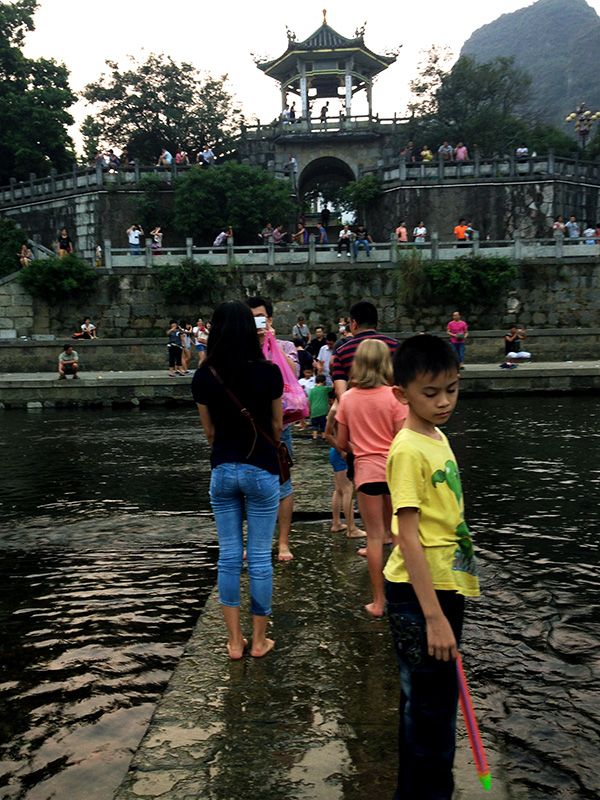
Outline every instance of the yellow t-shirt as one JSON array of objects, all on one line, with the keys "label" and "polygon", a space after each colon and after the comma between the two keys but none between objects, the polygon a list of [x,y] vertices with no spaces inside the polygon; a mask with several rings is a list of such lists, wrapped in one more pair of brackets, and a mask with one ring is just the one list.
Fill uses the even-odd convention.
[{"label": "yellow t-shirt", "polygon": [[[437,440],[408,429],[401,429],[392,442],[387,461],[387,481],[390,488],[394,515],[391,529],[397,534],[397,510],[403,508],[416,508],[419,512],[419,538],[427,559],[435,590],[452,590],[464,596],[479,596],[479,585],[471,535],[465,522],[462,489],[456,460],[445,435],[439,431],[441,439]],[[400,547],[395,546],[383,571],[386,579],[392,582],[411,582]]]}]

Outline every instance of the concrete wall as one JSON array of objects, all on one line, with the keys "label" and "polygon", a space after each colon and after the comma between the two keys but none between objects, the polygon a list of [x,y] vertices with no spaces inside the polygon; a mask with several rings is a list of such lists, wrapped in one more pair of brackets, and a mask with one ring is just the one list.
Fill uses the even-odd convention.
[{"label": "concrete wall", "polygon": [[[82,371],[87,374],[102,371],[128,372],[142,370],[166,370],[167,360],[166,337],[161,338],[107,339],[72,342],[79,355]],[[596,360],[600,357],[600,328],[547,330],[528,328],[527,349],[533,354],[535,362]],[[57,337],[51,341],[18,340],[10,342],[0,341],[0,374],[17,373],[55,372],[59,353],[64,343],[63,339]],[[504,357],[503,341],[504,329],[484,331],[473,330],[468,342],[467,362],[472,363],[497,365]],[[198,360],[193,353],[191,364],[194,368]],[[411,334],[399,332],[400,339]],[[281,328],[283,336],[291,333]],[[441,329],[437,332],[444,335]]]},{"label": "concrete wall", "polygon": [[386,189],[380,202],[370,215],[373,222],[372,227],[377,237],[395,228],[400,220],[407,220],[409,230],[422,219],[430,231],[436,230],[441,240],[451,240],[453,228],[461,217],[471,221],[480,233],[480,239],[501,240],[514,237],[517,232],[524,238],[551,238],[551,227],[556,215],[562,214],[567,218],[570,213],[576,213],[580,222],[589,221],[595,223],[600,216],[600,188],[566,184],[552,180],[488,183],[465,182],[461,185],[443,184],[426,184]]},{"label": "concrete wall", "polygon": [[[363,298],[372,300],[379,309],[382,330],[434,330],[443,329],[454,307],[451,303],[414,308],[402,306],[397,299],[403,268],[381,265],[372,263],[321,265],[310,268],[290,265],[274,267],[258,266],[222,269],[223,299],[239,298],[252,294],[262,294],[274,300],[276,326],[283,332],[289,332],[299,313],[303,313],[311,324],[335,325],[340,314],[346,314],[354,301]],[[211,305],[165,304],[156,286],[152,270],[120,267],[112,273],[102,271],[98,291],[85,305],[68,301],[52,308],[25,295],[17,284],[15,275],[0,282],[0,331],[15,331],[15,336],[52,335],[62,338],[76,330],[84,316],[92,316],[102,338],[163,336],[170,317],[190,320],[211,315]],[[506,296],[493,305],[477,305],[461,309],[474,329],[498,329],[513,321],[539,328],[596,327],[600,319],[600,258],[563,263],[559,260],[524,262],[519,268],[518,278]]]}]

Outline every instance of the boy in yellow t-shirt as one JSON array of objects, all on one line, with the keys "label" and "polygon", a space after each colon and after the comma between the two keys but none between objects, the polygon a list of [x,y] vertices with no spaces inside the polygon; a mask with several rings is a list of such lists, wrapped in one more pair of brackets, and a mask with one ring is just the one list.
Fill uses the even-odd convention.
[{"label": "boy in yellow t-shirt", "polygon": [[448,342],[432,335],[419,335],[406,340],[396,352],[394,360],[394,391],[398,400],[408,406],[408,417],[390,447],[387,464],[387,480],[391,493],[393,513],[393,532],[399,537],[384,570],[388,614],[400,672],[401,687],[398,784],[395,797],[425,800],[451,800],[454,787],[452,771],[454,756],[458,691],[455,662],[462,630],[465,597],[479,595],[479,587],[471,537],[464,518],[462,489],[457,464],[447,439],[437,426],[447,422],[457,403],[459,374],[456,354]]}]

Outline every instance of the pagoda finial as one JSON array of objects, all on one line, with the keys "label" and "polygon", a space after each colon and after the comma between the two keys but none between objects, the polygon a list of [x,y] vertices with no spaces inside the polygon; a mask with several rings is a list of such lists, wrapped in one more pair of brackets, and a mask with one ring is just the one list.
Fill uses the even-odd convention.
[{"label": "pagoda finial", "polygon": [[327,9],[323,9],[323,25],[326,25],[327,23]]}]

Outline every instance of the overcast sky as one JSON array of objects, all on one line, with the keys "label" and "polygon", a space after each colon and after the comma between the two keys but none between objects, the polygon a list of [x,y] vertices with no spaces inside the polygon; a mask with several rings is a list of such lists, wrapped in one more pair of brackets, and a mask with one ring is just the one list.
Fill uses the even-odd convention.
[{"label": "overcast sky", "polygon": [[[255,68],[250,52],[273,59],[287,48],[286,26],[296,33],[298,40],[304,40],[323,23],[322,8],[327,7],[327,22],[342,35],[352,37],[356,28],[367,22],[365,41],[368,47],[378,53],[403,45],[397,62],[379,77],[374,88],[374,112],[383,117],[404,114],[409,95],[408,82],[414,77],[422,53],[433,43],[449,46],[455,54],[473,31],[499,16],[530,4],[521,0],[463,0],[459,3],[437,0],[421,3],[393,3],[388,0],[329,2],[310,0],[294,3],[271,0],[222,0],[211,4],[185,0],[170,3],[156,0],[103,0],[94,4],[86,0],[41,0],[35,18],[36,30],[27,37],[25,51],[31,57],[51,57],[66,64],[70,71],[72,88],[77,92],[100,75],[106,59],[124,62],[127,54],[143,61],[150,52],[163,53],[178,61],[188,61],[201,70],[217,75],[228,73],[230,88],[246,115],[269,121],[280,111],[278,84]],[[88,111],[82,101],[73,111],[79,122]],[[589,4],[600,13],[600,0],[588,0]],[[364,109],[357,101],[353,113],[363,113]]]}]

